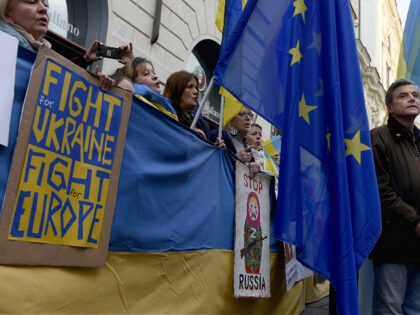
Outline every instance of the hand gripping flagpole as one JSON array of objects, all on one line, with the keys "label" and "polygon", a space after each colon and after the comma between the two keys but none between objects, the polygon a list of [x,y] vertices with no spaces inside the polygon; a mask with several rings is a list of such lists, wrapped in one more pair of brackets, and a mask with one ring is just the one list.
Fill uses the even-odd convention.
[{"label": "hand gripping flagpole", "polygon": [[194,129],[200,116],[205,103],[207,100],[210,94],[211,90],[213,86],[215,77],[212,77],[212,78],[207,89],[205,94],[200,104],[196,114],[190,128],[193,129]]}]

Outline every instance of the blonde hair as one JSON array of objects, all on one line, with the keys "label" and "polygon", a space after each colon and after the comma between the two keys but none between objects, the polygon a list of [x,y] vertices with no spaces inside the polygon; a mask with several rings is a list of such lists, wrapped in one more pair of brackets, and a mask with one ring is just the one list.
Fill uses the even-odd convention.
[{"label": "blonde hair", "polygon": [[[0,17],[6,21],[6,22],[11,23],[12,21],[8,20],[6,16],[7,12],[9,11],[11,7],[15,2],[21,1],[23,0],[0,0]],[[47,5],[48,5],[48,1],[44,1]]]},{"label": "blonde hair", "polygon": [[14,0],[0,0],[0,14],[1,18],[7,21],[6,14],[11,5]]},{"label": "blonde hair", "polygon": [[154,69],[152,62],[145,58],[139,57],[135,57],[123,67],[119,68],[115,71],[115,73],[119,73],[127,77],[133,81],[135,84],[136,78],[137,78],[139,73],[138,74],[137,66],[144,64],[150,64]]}]

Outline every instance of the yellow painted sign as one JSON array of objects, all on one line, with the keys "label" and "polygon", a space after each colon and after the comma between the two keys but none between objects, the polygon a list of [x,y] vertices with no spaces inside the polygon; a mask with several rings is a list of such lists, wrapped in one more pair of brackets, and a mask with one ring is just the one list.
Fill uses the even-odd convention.
[{"label": "yellow painted sign", "polygon": [[26,154],[10,226],[8,239],[15,240],[86,247],[98,247],[104,215],[105,207],[120,125],[123,100],[119,96],[105,92],[76,73],[47,58]]}]

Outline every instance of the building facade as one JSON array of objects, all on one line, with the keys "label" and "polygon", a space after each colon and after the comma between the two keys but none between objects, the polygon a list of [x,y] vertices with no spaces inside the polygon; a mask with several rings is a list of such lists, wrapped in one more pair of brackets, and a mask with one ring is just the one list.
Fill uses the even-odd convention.
[{"label": "building facade", "polygon": [[396,0],[351,0],[357,42],[363,83],[365,95],[366,107],[371,128],[377,127],[386,121],[387,113],[386,107],[384,102],[385,92],[391,83],[396,79],[397,73],[399,55],[402,41],[402,26],[397,7]]}]

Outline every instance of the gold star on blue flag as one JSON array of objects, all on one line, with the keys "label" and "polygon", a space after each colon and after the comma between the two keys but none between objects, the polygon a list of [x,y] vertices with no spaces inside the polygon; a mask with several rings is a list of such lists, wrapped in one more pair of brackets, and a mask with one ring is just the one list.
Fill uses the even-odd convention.
[{"label": "gold star on blue flag", "polygon": [[306,5],[305,4],[304,0],[295,0],[293,4],[293,5],[295,8],[293,16],[295,16],[299,14],[302,14],[302,17],[305,22],[305,13],[307,9]]},{"label": "gold star on blue flag", "polygon": [[297,41],[296,47],[290,49],[289,52],[292,56],[292,60],[290,66],[291,66],[296,63],[300,62],[300,60],[302,57],[302,55],[300,51],[299,45],[299,41]]}]

